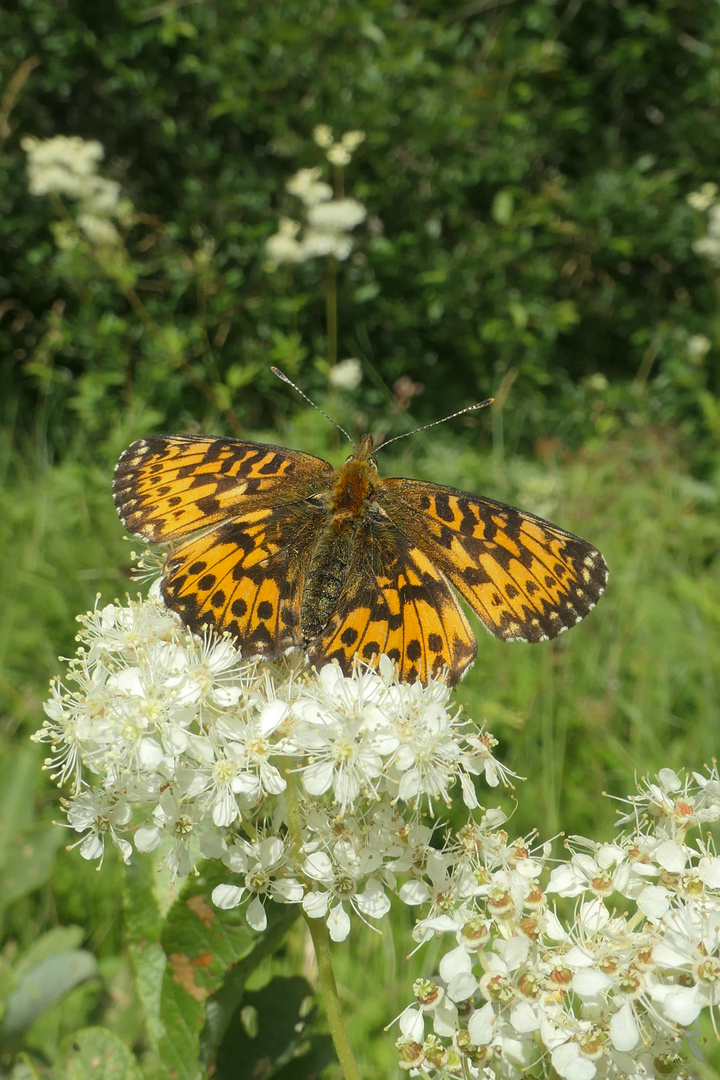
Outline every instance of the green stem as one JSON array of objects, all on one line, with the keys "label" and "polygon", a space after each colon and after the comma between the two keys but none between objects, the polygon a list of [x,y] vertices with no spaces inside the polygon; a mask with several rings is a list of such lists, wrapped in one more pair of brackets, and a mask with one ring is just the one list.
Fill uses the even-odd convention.
[{"label": "green stem", "polygon": [[293,764],[291,758],[283,757],[279,763],[280,770],[286,780],[287,785],[284,793],[289,837],[293,856],[296,861],[300,860],[302,845],[302,820],[300,812],[296,776],[293,771]]},{"label": "green stem", "polygon": [[[317,961],[324,1006],[336,1053],[343,1072],[344,1080],[361,1080],[346,1029],[333,968],[328,931],[324,920],[304,915],[313,943]],[[285,761],[282,770],[287,782],[285,793],[286,813],[291,847],[296,858],[300,856],[302,844],[302,824],[296,778],[289,761]]]},{"label": "green stem", "polygon": [[333,368],[337,362],[337,260],[332,256],[328,256],[328,263],[326,298],[327,346],[327,355],[329,367]]},{"label": "green stem", "polygon": [[348,1037],[333,970],[328,930],[323,919],[314,919],[305,915],[306,921],[314,944],[323,996],[325,1010],[336,1053],[342,1069],[345,1080],[361,1080]]}]

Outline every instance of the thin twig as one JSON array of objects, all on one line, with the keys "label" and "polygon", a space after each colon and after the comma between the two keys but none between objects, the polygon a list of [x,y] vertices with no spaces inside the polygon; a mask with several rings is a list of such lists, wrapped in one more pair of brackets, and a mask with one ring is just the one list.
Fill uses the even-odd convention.
[{"label": "thin twig", "polygon": [[0,145],[2,140],[11,134],[11,129],[9,123],[9,118],[18,98],[20,90],[32,71],[41,63],[38,57],[30,57],[20,65],[10,79],[0,102]]}]

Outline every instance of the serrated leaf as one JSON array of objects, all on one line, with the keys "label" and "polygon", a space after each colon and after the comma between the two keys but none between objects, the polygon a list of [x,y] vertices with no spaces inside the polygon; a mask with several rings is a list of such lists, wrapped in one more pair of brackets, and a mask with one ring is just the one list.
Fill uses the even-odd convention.
[{"label": "serrated leaf", "polygon": [[252,949],[229,970],[222,985],[206,1004],[206,1022],[200,1037],[200,1062],[206,1069],[212,1065],[218,1049],[233,1021],[233,1017],[243,1001],[247,982],[250,976],[265,958],[273,953],[299,915],[297,908],[287,905],[267,904],[268,923],[265,932],[256,939]]},{"label": "serrated leaf", "polygon": [[121,1039],[106,1029],[100,1028],[85,1028],[64,1041],[58,1065],[58,1080],[86,1080],[90,1077],[94,1080],[140,1080],[141,1074],[134,1056]]},{"label": "serrated leaf", "polygon": [[159,1055],[159,1042],[165,1034],[165,1027],[161,1019],[162,995],[163,981],[168,959],[159,943],[149,943],[144,945],[130,945],[130,957],[134,972],[136,993],[144,1011],[146,1032],[153,1051]]},{"label": "serrated leaf", "polygon": [[163,980],[167,959],[159,940],[162,924],[153,886],[156,873],[150,858],[137,858],[126,867],[123,892],[126,931],[129,941],[129,952],[135,980],[135,989],[144,1012],[146,1032],[152,1049],[159,1060],[159,1043],[166,1030],[160,1017]]},{"label": "serrated leaf", "polygon": [[159,941],[162,923],[153,887],[156,872],[150,858],[136,858],[125,867],[123,898],[126,932],[130,941],[136,944]]},{"label": "serrated leaf", "polygon": [[[222,986],[229,968],[245,957],[265,955],[269,942],[274,940],[269,921],[268,930],[260,937],[249,928],[241,910],[222,911],[215,908],[210,899],[213,888],[227,878],[227,869],[214,861],[206,865],[204,874],[189,880],[170,912],[160,941],[168,960],[163,979],[160,1019],[166,1032],[159,1042],[160,1057],[170,1073],[178,1080],[197,1080],[203,1070],[199,1063],[201,1034],[206,1022],[206,1006],[211,995]],[[278,924],[286,927],[296,917],[296,911],[279,909]]]}]

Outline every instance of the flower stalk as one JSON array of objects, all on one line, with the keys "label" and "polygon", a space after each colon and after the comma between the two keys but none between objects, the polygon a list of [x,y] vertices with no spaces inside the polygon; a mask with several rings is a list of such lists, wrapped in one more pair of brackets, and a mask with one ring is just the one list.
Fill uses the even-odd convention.
[{"label": "flower stalk", "polygon": [[344,1080],[361,1080],[347,1032],[333,969],[329,935],[326,925],[319,920],[310,918],[306,915],[306,920],[312,939],[316,956],[325,1012],[336,1053],[343,1072]]}]

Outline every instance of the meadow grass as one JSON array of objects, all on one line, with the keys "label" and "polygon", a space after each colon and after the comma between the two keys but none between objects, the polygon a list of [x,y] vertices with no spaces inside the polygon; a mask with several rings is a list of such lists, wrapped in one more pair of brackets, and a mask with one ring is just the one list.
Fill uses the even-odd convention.
[{"label": "meadow grass", "polygon": [[[692,478],[673,432],[640,428],[606,441],[596,440],[571,454],[551,445],[532,462],[473,452],[435,433],[399,443],[397,454],[380,456],[383,475],[413,475],[488,495],[537,512],[589,539],[604,552],[611,572],[608,592],[585,622],[555,642],[533,647],[498,643],[478,625],[479,660],[455,694],[471,719],[486,723],[500,741],[498,756],[525,779],[511,791],[480,789],[485,806],[503,805],[512,816],[510,831],[520,836],[537,827],[543,840],[564,831],[610,840],[617,805],[602,792],[619,797],[632,792],[635,774],[650,774],[662,767],[699,769],[717,753],[720,634],[720,521],[715,487]],[[3,759],[10,771],[30,752],[38,769],[29,769],[25,801],[44,822],[57,816],[57,794],[39,775],[40,752],[28,749],[28,735],[40,725],[49,678],[61,669],[56,656],[74,653],[75,615],[93,606],[98,591],[105,602],[139,590],[129,579],[130,551],[111,502],[109,460],[95,460],[79,439],[63,461],[52,462],[41,437],[14,440],[7,429],[0,436],[0,555],[5,571],[0,629],[0,690],[5,704],[1,731]],[[117,900],[120,869],[111,855],[99,875],[74,852],[62,851],[40,882],[29,882],[24,895],[5,909],[5,948],[21,952],[53,927],[75,924],[101,960],[106,987],[76,990],[31,1030],[27,1044],[50,1054],[60,1037],[82,1022],[109,1022],[131,1042],[138,1034]],[[381,1029],[409,1001],[414,976],[432,971],[432,944],[409,960],[411,913],[399,908],[383,936],[360,930],[337,950],[338,975],[348,1007],[351,1034],[367,1075],[391,1075],[395,1067],[394,1037]],[[334,446],[302,415],[284,437],[263,435],[341,461],[347,450]],[[300,921],[284,960],[273,959],[268,970],[291,972],[308,963]],[[457,810],[437,807],[440,820],[452,819]]]}]

